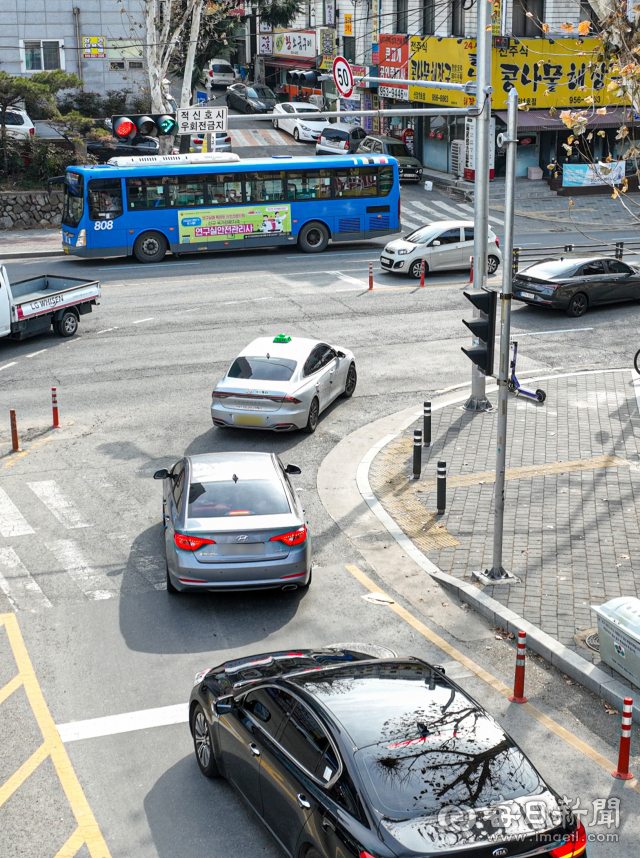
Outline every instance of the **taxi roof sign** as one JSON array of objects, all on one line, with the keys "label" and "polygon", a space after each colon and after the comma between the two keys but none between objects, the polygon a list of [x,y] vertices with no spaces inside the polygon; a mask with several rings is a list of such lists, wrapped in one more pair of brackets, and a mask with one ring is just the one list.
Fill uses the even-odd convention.
[{"label": "taxi roof sign", "polygon": [[291,336],[283,334],[279,334],[274,338],[273,342],[276,343],[287,343],[291,342]]}]

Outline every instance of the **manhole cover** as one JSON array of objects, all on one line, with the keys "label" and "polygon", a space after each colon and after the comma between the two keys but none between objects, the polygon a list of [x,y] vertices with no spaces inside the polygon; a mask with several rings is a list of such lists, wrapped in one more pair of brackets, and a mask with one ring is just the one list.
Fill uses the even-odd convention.
[{"label": "manhole cover", "polygon": [[585,639],[586,646],[595,651],[600,653],[600,649],[599,636],[597,632],[588,635]]}]

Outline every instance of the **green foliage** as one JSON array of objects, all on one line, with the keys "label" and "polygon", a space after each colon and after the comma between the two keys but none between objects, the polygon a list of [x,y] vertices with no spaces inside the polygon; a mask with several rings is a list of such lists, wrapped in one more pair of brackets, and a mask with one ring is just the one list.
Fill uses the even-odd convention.
[{"label": "green foliage", "polygon": [[259,0],[258,4],[261,18],[261,20],[270,24],[275,28],[284,28],[289,26],[306,5],[302,0]]},{"label": "green foliage", "polygon": [[60,113],[64,116],[74,113],[79,113],[86,117],[97,118],[106,118],[129,111],[133,113],[142,113],[150,110],[150,99],[147,92],[140,90],[134,91],[128,88],[117,90],[107,90],[104,97],[95,92],[78,91],[67,93],[58,100],[58,106]]},{"label": "green foliage", "polygon": [[11,181],[24,187],[43,187],[48,179],[63,174],[68,166],[82,164],[94,163],[94,158],[83,156],[70,147],[62,147],[34,137],[26,139],[7,138],[7,160],[9,167],[9,173]]}]

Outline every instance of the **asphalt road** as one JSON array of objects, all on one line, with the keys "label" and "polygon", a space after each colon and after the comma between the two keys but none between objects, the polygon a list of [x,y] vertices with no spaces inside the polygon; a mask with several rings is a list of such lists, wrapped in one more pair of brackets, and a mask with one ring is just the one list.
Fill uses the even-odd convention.
[{"label": "asphalt road", "polygon": [[[430,278],[423,290],[413,281],[376,272],[374,292],[367,291],[368,263],[378,251],[364,242],[309,257],[291,249],[213,254],[143,266],[122,258],[93,262],[66,258],[7,263],[12,280],[47,272],[101,279],[104,297],[92,315],[82,317],[79,335],[67,341],[50,334],[19,343],[0,340],[0,473],[0,505],[5,528],[0,538],[0,615],[14,612],[46,704],[56,725],[180,704],[187,699],[193,673],[233,655],[343,640],[371,640],[442,663],[443,653],[402,618],[361,598],[365,591],[344,564],[372,572],[321,505],[316,488],[317,468],[336,442],[361,426],[469,379],[469,364],[459,347],[469,341],[460,319],[471,315],[462,293],[467,277],[462,274]],[[185,453],[244,449],[273,451],[303,468],[296,480],[308,517],[317,569],[309,593],[170,598],[164,589],[160,486],[150,476]],[[278,848],[224,783],[205,781],[197,772],[185,723],[176,723],[66,742],[71,762],[113,858],[279,855]],[[255,337],[280,333],[321,338],[354,350],[360,375],[356,395],[329,407],[314,436],[213,429],[209,414],[210,390],[240,348]],[[622,798],[621,844],[593,843],[589,856],[633,855],[640,835],[639,797],[539,722],[509,704],[488,685],[453,663],[451,673],[505,723],[553,785],[591,810],[594,799]],[[629,366],[638,345],[639,306],[634,303],[595,310],[578,320],[556,313],[514,305],[513,332],[520,340],[519,368],[533,370]],[[0,807],[0,855],[56,856],[76,825],[52,765],[44,761]],[[535,664],[530,678],[536,704],[593,749],[613,760],[620,723],[596,699]],[[0,784],[20,770],[40,741],[31,697],[19,688],[0,702]],[[468,633],[456,645],[505,682],[512,680],[513,652],[479,620],[470,616]],[[0,690],[12,677],[14,654],[0,633]],[[22,454],[10,454],[8,408],[16,408]],[[50,431],[50,386],[57,386],[62,430]],[[407,201],[423,199],[413,187],[405,192]],[[532,243],[536,233],[520,233]]]}]

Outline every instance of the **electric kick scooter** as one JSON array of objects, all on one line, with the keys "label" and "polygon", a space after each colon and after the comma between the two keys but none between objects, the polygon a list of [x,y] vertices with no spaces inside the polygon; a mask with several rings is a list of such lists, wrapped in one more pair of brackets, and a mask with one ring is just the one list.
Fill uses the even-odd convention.
[{"label": "electric kick scooter", "polygon": [[516,376],[517,341],[512,341],[511,344],[514,348],[513,354],[513,358],[510,363],[511,373],[507,383],[508,390],[513,393],[533,399],[541,403],[545,402],[546,396],[546,392],[538,388],[535,392],[526,389],[522,387]]}]

